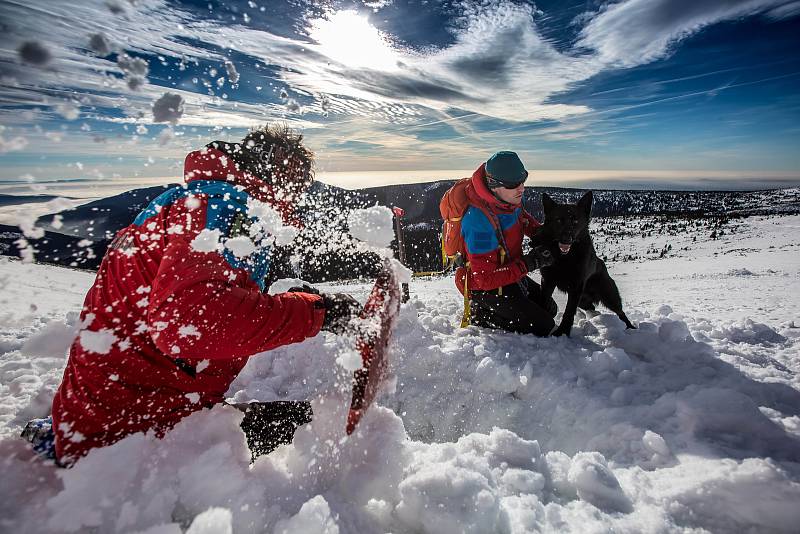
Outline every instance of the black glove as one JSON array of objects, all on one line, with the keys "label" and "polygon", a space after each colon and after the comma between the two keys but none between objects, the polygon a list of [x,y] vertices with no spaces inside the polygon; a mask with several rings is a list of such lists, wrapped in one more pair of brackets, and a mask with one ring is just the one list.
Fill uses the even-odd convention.
[{"label": "black glove", "polygon": [[552,265],[556,261],[549,249],[542,245],[540,245],[535,247],[529,252],[522,257],[525,262],[528,270],[528,272]]},{"label": "black glove", "polygon": [[295,286],[290,288],[285,292],[296,292],[307,293],[311,294],[320,295],[320,291],[317,289],[307,284],[303,284],[302,286]]},{"label": "black glove", "polygon": [[338,334],[344,333],[350,321],[359,314],[361,310],[361,306],[356,299],[349,295],[343,293],[325,294],[321,294],[323,301],[323,305],[326,310],[322,330]]}]

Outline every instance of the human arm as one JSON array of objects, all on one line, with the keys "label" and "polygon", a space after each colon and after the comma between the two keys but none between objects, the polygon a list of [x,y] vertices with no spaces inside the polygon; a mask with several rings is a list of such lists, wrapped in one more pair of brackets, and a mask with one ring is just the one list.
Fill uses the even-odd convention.
[{"label": "human arm", "polygon": [[[322,296],[302,292],[273,295],[263,294],[245,266],[232,264],[220,251],[200,252],[191,245],[194,237],[209,224],[205,213],[205,206],[201,206],[190,213],[191,222],[182,233],[168,236],[160,263],[151,288],[146,318],[148,330],[156,346],[169,357],[227,358],[246,356],[302,340],[317,334],[324,323],[325,311]],[[185,223],[187,219],[185,207],[181,205],[168,217]]]}]

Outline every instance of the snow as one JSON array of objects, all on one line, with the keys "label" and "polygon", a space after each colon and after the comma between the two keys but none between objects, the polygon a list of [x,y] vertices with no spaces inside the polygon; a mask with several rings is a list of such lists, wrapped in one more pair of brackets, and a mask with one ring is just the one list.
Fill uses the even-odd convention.
[{"label": "snow", "polygon": [[339,529],[335,519],[331,515],[331,510],[326,500],[320,495],[317,496],[304,503],[299,512],[288,520],[279,522],[276,526],[275,532],[279,534],[290,534],[302,532],[325,534],[339,534]]},{"label": "snow", "polygon": [[220,250],[221,244],[220,246],[221,231],[218,229],[209,229],[205,228],[191,241],[190,245],[192,249],[198,252],[212,252]]},{"label": "snow", "polygon": [[338,364],[347,371],[353,372],[363,367],[363,360],[361,354],[355,350],[346,350],[341,352],[337,357],[336,362]]},{"label": "snow", "polygon": [[79,339],[82,346],[88,351],[100,354],[107,354],[111,349],[114,343],[118,341],[112,330],[108,329],[102,329],[98,331],[83,330],[79,333]]},{"label": "snow", "polygon": [[182,95],[166,92],[162,96],[155,101],[152,107],[153,118],[153,122],[158,123],[163,122],[167,122],[175,125],[184,113],[184,101]]},{"label": "snow", "polygon": [[250,236],[254,238],[265,238],[282,246],[289,245],[295,238],[299,232],[297,228],[284,224],[278,212],[271,206],[267,203],[251,198],[247,202],[248,216],[258,219],[250,227]]},{"label": "snow", "polygon": [[233,62],[229,60],[225,60],[224,65],[230,82],[233,86],[238,83],[240,76]]},{"label": "snow", "polygon": [[245,236],[237,236],[237,237],[226,239],[224,246],[234,254],[238,258],[244,258],[256,251],[256,247],[249,237]]},{"label": "snow", "polygon": [[354,210],[348,215],[348,223],[350,234],[354,237],[374,247],[388,247],[391,242],[394,238],[393,219],[392,210],[384,206],[376,206],[367,208]]},{"label": "snow", "polygon": [[[145,84],[149,68],[147,61],[141,58],[132,57],[123,53],[117,58],[117,65],[123,73],[130,89],[137,90]],[[154,122],[176,122],[182,111],[182,99],[179,95],[175,95],[170,93],[165,93],[155,104],[153,109],[154,117],[163,117],[163,120],[158,119],[154,119]]]},{"label": "snow", "polygon": [[38,41],[26,41],[19,46],[18,51],[19,57],[23,62],[42,67],[47,66],[52,60],[52,53],[45,45]]},{"label": "snow", "polygon": [[[16,136],[12,138],[7,139],[0,134],[0,154],[11,152],[24,150],[28,144],[28,140],[24,137],[20,136]],[[2,133],[1,129],[0,133]]]},{"label": "snow", "polygon": [[[239,425],[242,413],[225,405],[190,415],[163,438],[139,434],[93,452],[68,471],[37,461],[17,435],[28,419],[46,414],[66,362],[65,351],[79,330],[77,315],[93,274],[8,260],[0,261],[0,456],[4,472],[0,495],[0,530],[12,532],[323,532],[358,533],[475,532],[795,532],[800,516],[800,352],[800,297],[795,289],[800,272],[800,216],[743,218],[736,233],[670,257],[609,264],[628,314],[640,328],[627,331],[614,314],[577,315],[571,338],[540,338],[458,327],[462,301],[451,279],[411,279],[411,300],[402,307],[391,349],[392,379],[353,435],[344,436],[348,400],[352,339],[327,333],[252,358],[228,392],[230,401],[311,399],[315,421],[298,429],[293,442],[252,463]],[[348,292],[364,301],[372,285],[367,282],[318,284],[322,291]],[[639,253],[652,246],[647,238],[631,238],[624,246]],[[285,280],[279,286],[302,285],[302,280]],[[673,236],[676,251],[687,236]],[[562,310],[565,295],[555,294]]]},{"label": "snow", "polygon": [[109,55],[113,52],[113,47],[107,36],[102,33],[90,34],[89,44],[88,42],[89,49],[100,57],[104,57]]}]

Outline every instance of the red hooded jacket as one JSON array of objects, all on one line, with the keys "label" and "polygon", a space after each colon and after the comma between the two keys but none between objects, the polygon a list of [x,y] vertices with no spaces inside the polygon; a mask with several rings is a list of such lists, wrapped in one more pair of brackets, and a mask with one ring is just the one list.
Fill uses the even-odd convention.
[{"label": "red hooded jacket", "polygon": [[[112,443],[132,433],[153,429],[161,434],[190,413],[221,402],[229,386],[251,355],[317,335],[325,316],[320,295],[287,293],[271,296],[261,291],[269,265],[270,237],[258,231],[258,218],[248,215],[248,202],[273,199],[271,190],[253,176],[239,170],[231,158],[213,148],[189,153],[185,163],[185,185],[169,189],[152,201],[131,225],[120,231],[110,245],[83,305],[81,331],[72,345],[63,379],[54,399],[52,409],[58,460],[67,463],[85,455],[90,449]],[[230,238],[248,236],[256,249],[245,257],[218,243]],[[286,222],[292,218],[287,204],[274,204]]]},{"label": "red hooded jacket", "polygon": [[[473,174],[470,186],[466,191],[470,206],[465,213],[461,222],[461,230],[465,245],[467,260],[469,264],[468,283],[470,290],[492,290],[517,282],[527,275],[528,270],[522,256],[522,242],[525,235],[532,236],[534,232],[541,224],[519,205],[513,205],[502,201],[493,195],[486,184],[485,165],[481,165]],[[497,227],[501,230],[502,237],[498,236]]]}]

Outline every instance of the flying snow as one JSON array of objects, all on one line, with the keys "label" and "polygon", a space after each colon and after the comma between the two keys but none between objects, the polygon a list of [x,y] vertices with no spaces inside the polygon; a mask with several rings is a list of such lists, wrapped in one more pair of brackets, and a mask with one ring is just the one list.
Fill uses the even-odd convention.
[{"label": "flying snow", "polygon": [[[133,57],[123,53],[118,57],[117,64],[119,68],[123,71],[126,80],[130,89],[136,90],[142,86],[145,82],[149,69],[147,61],[141,58]],[[169,122],[167,121],[160,121],[156,120],[155,122]]]},{"label": "flying snow", "polygon": [[100,354],[107,354],[113,345],[118,339],[112,330],[108,329],[102,329],[98,331],[86,330],[82,330],[79,335],[79,339],[82,346],[88,351]]},{"label": "flying snow", "polygon": [[24,150],[28,145],[28,141],[25,137],[19,136],[14,137],[10,139],[7,139],[0,135],[0,154],[4,153]]},{"label": "flying snow", "polygon": [[39,41],[28,41],[21,44],[18,50],[19,58],[25,63],[42,67],[48,65],[53,59],[52,52]]},{"label": "flying snow", "polygon": [[250,227],[250,237],[254,239],[263,239],[274,240],[277,244],[282,246],[290,244],[294,240],[298,233],[297,228],[284,224],[280,214],[269,204],[250,197],[247,202],[248,216],[258,219]]},{"label": "flying snow", "polygon": [[224,64],[228,77],[229,82],[233,85],[237,84],[240,77],[233,62],[229,60],[225,60]]},{"label": "flying snow", "polygon": [[350,233],[353,237],[370,245],[376,247],[388,247],[391,242],[394,238],[393,223],[393,215],[392,210],[384,206],[374,206],[369,208],[353,210],[348,217],[348,224]]},{"label": "flying snow", "polygon": [[194,251],[207,253],[221,250],[220,237],[221,239],[221,231],[218,229],[209,229],[205,228],[191,241],[190,245]]},{"label": "flying snow", "polygon": [[225,240],[224,247],[229,250],[238,258],[244,258],[256,251],[256,247],[252,240],[246,236],[239,236]]},{"label": "flying snow", "polygon": [[183,114],[184,110],[184,101],[181,95],[166,92],[154,103],[152,109],[154,123],[167,122],[176,124]]},{"label": "flying snow", "polygon": [[112,45],[108,38],[102,33],[91,34],[88,45],[90,50],[100,57],[104,57],[110,55],[113,50]]}]

